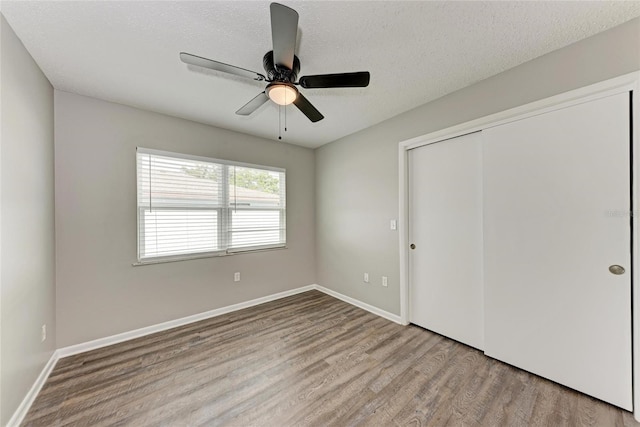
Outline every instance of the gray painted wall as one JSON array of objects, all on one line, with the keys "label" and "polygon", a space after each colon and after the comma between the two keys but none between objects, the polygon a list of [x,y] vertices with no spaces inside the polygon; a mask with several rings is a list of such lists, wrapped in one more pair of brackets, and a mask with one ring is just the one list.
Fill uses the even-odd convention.
[{"label": "gray painted wall", "polygon": [[[57,298],[58,348],[143,327],[315,283],[315,238],[314,152],[310,149],[267,140],[117,104],[55,90],[55,131]],[[287,172],[287,225],[288,249],[133,267],[136,257],[136,146],[286,168]],[[241,282],[232,282],[235,271],[241,272]]]},{"label": "gray painted wall", "polygon": [[[0,88],[2,108],[0,119],[1,134],[0,157],[0,226],[2,262],[0,277],[1,372],[0,385],[2,413],[0,417],[0,424],[5,425],[31,387],[56,348],[55,326],[54,181],[54,135],[53,88],[4,18],[0,16],[1,38],[0,53],[1,57]],[[47,325],[48,336],[45,342],[41,342],[41,327]]]},{"label": "gray painted wall", "polygon": [[[536,59],[449,95],[397,116],[384,122],[316,149],[316,203],[317,271],[319,284],[395,314],[400,312],[398,232],[389,230],[389,220],[398,217],[398,142],[438,130],[634,71],[640,70],[640,19],[635,19],[622,25]],[[382,275],[389,276],[389,287],[383,288],[380,284]],[[363,272],[370,273],[371,283],[366,285],[363,281]]]}]

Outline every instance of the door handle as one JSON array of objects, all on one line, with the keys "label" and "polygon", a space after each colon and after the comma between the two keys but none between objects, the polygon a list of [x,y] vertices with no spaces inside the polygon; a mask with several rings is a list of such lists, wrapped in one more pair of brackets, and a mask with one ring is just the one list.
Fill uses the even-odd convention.
[{"label": "door handle", "polygon": [[609,270],[612,274],[617,275],[621,275],[625,273],[625,269],[622,266],[618,265],[612,265],[609,268]]},{"label": "door handle", "polygon": [[416,247],[416,245],[412,243],[411,245],[410,243],[410,247],[413,251]]}]

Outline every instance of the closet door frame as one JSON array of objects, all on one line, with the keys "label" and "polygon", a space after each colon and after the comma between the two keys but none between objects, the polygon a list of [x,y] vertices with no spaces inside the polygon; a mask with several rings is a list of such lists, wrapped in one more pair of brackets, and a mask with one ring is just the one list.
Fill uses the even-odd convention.
[{"label": "closet door frame", "polygon": [[632,349],[634,418],[640,422],[640,255],[639,251],[640,233],[640,203],[640,137],[640,72],[634,72],[524,105],[487,116],[458,125],[400,142],[398,148],[399,170],[399,224],[400,278],[400,323],[407,325],[410,318],[409,305],[409,235],[408,152],[412,149],[442,141],[525,118],[620,93],[631,92],[632,118],[632,172],[632,227],[632,323],[633,335]]}]

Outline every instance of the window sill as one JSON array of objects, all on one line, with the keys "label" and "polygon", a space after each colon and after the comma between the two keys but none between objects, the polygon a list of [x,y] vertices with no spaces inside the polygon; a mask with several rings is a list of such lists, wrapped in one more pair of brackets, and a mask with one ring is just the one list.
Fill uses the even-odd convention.
[{"label": "window sill", "polygon": [[161,258],[156,258],[145,260],[139,260],[131,265],[135,267],[158,264],[186,261],[210,258],[224,257],[228,256],[260,252],[288,249],[286,245],[283,246],[274,246],[243,250],[239,250],[224,252],[209,253],[198,255],[192,255]]}]

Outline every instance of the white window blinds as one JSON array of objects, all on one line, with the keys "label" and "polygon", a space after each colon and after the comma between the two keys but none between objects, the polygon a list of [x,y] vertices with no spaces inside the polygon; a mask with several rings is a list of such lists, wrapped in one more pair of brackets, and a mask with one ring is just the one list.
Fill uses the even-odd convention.
[{"label": "white window blinds", "polygon": [[218,160],[138,148],[137,155],[138,260],[186,258],[284,246],[286,242],[285,170],[281,169]]}]

